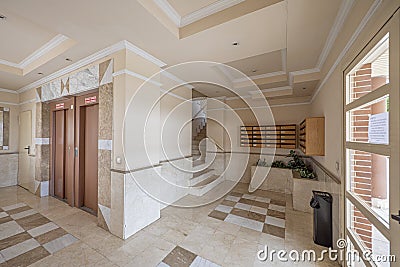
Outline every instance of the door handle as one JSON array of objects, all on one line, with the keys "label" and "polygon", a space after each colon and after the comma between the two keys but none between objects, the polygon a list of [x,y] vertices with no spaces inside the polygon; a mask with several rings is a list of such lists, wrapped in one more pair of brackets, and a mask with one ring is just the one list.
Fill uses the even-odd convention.
[{"label": "door handle", "polygon": [[392,219],[398,221],[400,225],[400,212],[399,210],[399,215],[396,215],[392,214],[391,217]]},{"label": "door handle", "polygon": [[30,146],[28,146],[23,149],[27,150],[27,153],[30,154]]}]

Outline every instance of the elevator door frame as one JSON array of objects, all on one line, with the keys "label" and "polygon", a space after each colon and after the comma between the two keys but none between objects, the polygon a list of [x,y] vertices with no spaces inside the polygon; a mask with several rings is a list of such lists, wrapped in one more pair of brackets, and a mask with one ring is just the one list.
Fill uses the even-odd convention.
[{"label": "elevator door frame", "polygon": [[55,112],[63,110],[66,112],[65,123],[69,125],[69,131],[65,133],[67,135],[66,140],[66,147],[64,157],[64,161],[66,165],[64,171],[64,177],[66,186],[64,194],[66,197],[67,203],[71,206],[75,206],[74,185],[75,181],[74,177],[75,169],[74,162],[75,135],[74,131],[75,119],[74,109],[75,103],[75,96],[70,98],[62,99],[50,103],[50,160],[50,189],[50,195],[55,197],[55,168],[54,164],[55,158],[55,147],[53,143],[55,139]]},{"label": "elevator door frame", "polygon": [[[82,152],[84,149],[84,141],[81,140],[83,136],[81,136],[81,123],[80,118],[84,108],[88,106],[99,105],[99,96],[98,91],[91,93],[82,95],[76,97],[75,120],[75,143],[78,150],[75,159],[75,192],[77,192],[75,195],[75,200],[76,206],[82,208],[84,203],[84,192],[85,188],[84,181],[84,173],[85,175],[84,165],[82,165],[82,161],[84,161],[84,155]],[[98,209],[91,211],[97,216]],[[91,101],[86,101],[86,100],[91,98]],[[97,199],[97,206],[98,204],[98,197]],[[87,212],[89,210],[84,208]],[[98,191],[98,185],[96,190]],[[98,135],[97,138],[98,141]]]}]

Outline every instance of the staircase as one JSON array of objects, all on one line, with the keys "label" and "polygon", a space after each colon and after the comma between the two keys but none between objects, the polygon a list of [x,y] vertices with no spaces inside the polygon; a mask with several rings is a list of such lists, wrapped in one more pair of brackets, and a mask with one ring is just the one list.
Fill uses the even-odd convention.
[{"label": "staircase", "polygon": [[189,194],[196,196],[202,196],[214,188],[223,181],[223,177],[216,174],[214,169],[210,168],[206,168],[206,146],[207,130],[206,107],[206,99],[202,99],[195,103],[197,107],[192,109],[195,113],[192,123],[192,151],[193,161],[192,165],[195,169],[200,170],[193,173],[193,177],[189,181]]}]

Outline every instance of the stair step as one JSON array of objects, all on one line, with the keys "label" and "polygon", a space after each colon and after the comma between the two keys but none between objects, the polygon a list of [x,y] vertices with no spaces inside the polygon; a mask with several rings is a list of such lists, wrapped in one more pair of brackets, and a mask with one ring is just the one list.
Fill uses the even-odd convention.
[{"label": "stair step", "polygon": [[207,168],[207,169],[197,172],[193,174],[193,179],[197,177],[201,176],[207,173],[214,171],[214,169],[211,169]]},{"label": "stair step", "polygon": [[213,169],[206,169],[204,170],[194,174],[192,178],[190,179],[189,180],[189,186],[193,186],[207,179],[215,174],[215,170]]},{"label": "stair step", "polygon": [[194,185],[193,187],[200,187],[205,186],[214,181],[217,179],[218,179],[219,176],[217,175],[214,175],[210,176],[206,179]]},{"label": "stair step", "polygon": [[205,159],[201,159],[194,161],[192,165],[194,167],[201,166],[199,165],[205,164]]},{"label": "stair step", "polygon": [[193,187],[190,188],[189,193],[189,194],[197,196],[202,196],[219,185],[221,183],[225,180],[222,179],[224,178],[217,175],[212,175],[205,180],[197,184]]}]

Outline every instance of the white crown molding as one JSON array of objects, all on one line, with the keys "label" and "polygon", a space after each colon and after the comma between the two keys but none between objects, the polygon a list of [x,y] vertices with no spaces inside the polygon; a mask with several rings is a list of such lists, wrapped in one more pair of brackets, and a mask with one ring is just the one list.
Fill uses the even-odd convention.
[{"label": "white crown molding", "polygon": [[[228,107],[221,108],[209,109],[206,111],[211,111],[228,110],[241,110],[258,109],[264,109],[267,107],[263,106],[254,106],[256,107],[252,107],[234,108],[226,108]],[[299,102],[297,103],[279,104],[273,105],[269,105],[267,106],[271,108],[276,107],[281,107],[292,106],[305,105],[309,105],[312,103],[310,102]],[[227,106],[230,106],[226,104],[224,104]]]},{"label": "white crown molding", "polygon": [[164,62],[158,59],[145,51],[129,42],[129,41],[124,40],[125,48],[130,51],[138,55],[151,62],[160,67],[164,67],[168,65]]},{"label": "white crown molding", "polygon": [[374,14],[382,2],[382,0],[375,0],[366,14],[349,40],[346,45],[341,52],[334,63],[330,68],[328,72],[325,76],[324,78],[318,86],[313,95],[310,102],[312,103],[315,99],[326,82],[338,66],[340,62],[353,44],[357,38],[368,22]]},{"label": "white crown molding", "polygon": [[125,74],[131,76],[135,77],[142,80],[146,82],[149,82],[157,86],[162,86],[162,84],[158,82],[154,81],[150,78],[137,73],[126,69],[122,69],[122,70],[115,72],[111,75],[114,77],[118,77],[117,76]]},{"label": "white crown molding", "polygon": [[18,94],[18,92],[13,90],[6,89],[0,88],[0,92],[2,92],[14,94]]},{"label": "white crown molding", "polygon": [[81,68],[121,50],[126,49],[141,56],[147,60],[152,62],[158,66],[165,66],[167,64],[149,54],[143,50],[135,46],[129,42],[124,40],[117,43],[95,53],[72,64],[43,78],[36,81],[21,88],[16,92],[21,93],[25,91],[39,87],[44,84],[53,80],[61,77]]},{"label": "white crown molding", "polygon": [[354,3],[354,0],[343,0],[336,17],[333,25],[330,31],[327,39],[323,49],[320,55],[317,63],[316,68],[321,69],[326,59],[329,54],[338,35],[341,30],[344,23]]},{"label": "white crown molding", "polygon": [[178,83],[179,86],[183,86],[191,90],[195,89],[194,88],[194,86],[190,85],[188,82],[181,79],[166,70],[162,70],[160,74]]},{"label": "white crown molding", "polygon": [[1,64],[16,68],[23,69],[30,64],[44,55],[49,52],[53,49],[58,46],[62,43],[67,40],[69,40],[69,38],[61,34],[59,34],[53,38],[48,42],[34,52],[26,58],[24,59],[19,63],[15,63],[4,60],[0,60],[0,64]]},{"label": "white crown molding", "polygon": [[261,93],[269,92],[273,92],[286,90],[293,89],[291,86],[282,86],[284,87],[269,88],[260,90],[252,91],[247,92],[252,95],[259,94],[257,93],[263,92]]},{"label": "white crown molding", "polygon": [[211,15],[231,7],[240,3],[244,2],[246,0],[220,0],[213,3],[200,9],[186,15],[182,17],[170,4],[167,0],[153,0],[157,5],[168,17],[178,28],[184,27],[188,25]]},{"label": "white crown molding", "polygon": [[289,72],[289,85],[292,86],[293,86],[294,75],[295,76],[304,75],[308,74],[319,73],[320,71],[321,70],[317,68],[313,68],[311,69],[307,69],[296,71]]},{"label": "white crown molding", "polygon": [[167,94],[174,97],[185,101],[190,100],[185,98],[181,96],[180,96],[168,91],[169,90],[167,90],[160,88],[160,91],[164,93],[165,94]]},{"label": "white crown molding", "polygon": [[56,36],[29,56],[19,63],[20,68],[24,68],[33,62],[52,50],[53,49],[69,39],[68,37],[61,34],[59,34]]},{"label": "white crown molding", "polygon": [[195,22],[206,17],[226,9],[243,2],[246,0],[220,0],[216,2],[191,13],[182,17],[180,23],[180,27],[183,27]]},{"label": "white crown molding", "polygon": [[178,13],[170,4],[167,0],[154,0],[154,1],[158,6],[172,21],[177,27],[180,27],[181,21],[181,17]]},{"label": "white crown molding", "polygon": [[285,71],[276,71],[278,72],[274,72],[263,74],[252,76],[236,79],[232,82],[236,83],[245,82],[250,80],[254,80],[252,81],[259,79],[268,78],[283,75],[287,74],[286,73]]}]

